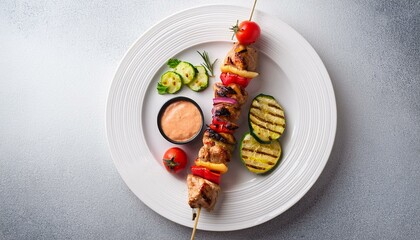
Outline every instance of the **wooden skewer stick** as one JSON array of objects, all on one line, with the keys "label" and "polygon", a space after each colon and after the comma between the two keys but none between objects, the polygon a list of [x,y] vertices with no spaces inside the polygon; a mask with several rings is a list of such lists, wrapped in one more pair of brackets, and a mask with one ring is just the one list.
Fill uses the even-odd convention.
[{"label": "wooden skewer stick", "polygon": [[191,240],[194,240],[196,230],[200,214],[201,210],[201,206],[199,209],[198,207],[197,215],[195,217],[195,221],[191,237]]},{"label": "wooden skewer stick", "polygon": [[251,21],[254,11],[257,1],[258,0],[254,0],[254,2],[252,10],[250,16],[249,21]]},{"label": "wooden skewer stick", "polygon": [[[201,207],[199,207],[196,215],[194,212],[193,219],[194,220],[195,220],[193,229],[191,237],[191,240],[194,240],[199,218],[201,211]],[[254,0],[254,2],[250,16],[249,21],[251,21],[255,8],[257,1],[258,0]]]}]

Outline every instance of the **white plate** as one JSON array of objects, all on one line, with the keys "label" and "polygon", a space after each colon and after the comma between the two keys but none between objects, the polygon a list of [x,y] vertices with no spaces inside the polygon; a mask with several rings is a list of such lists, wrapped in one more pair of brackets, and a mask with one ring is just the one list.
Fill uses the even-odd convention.
[{"label": "white plate", "polygon": [[[267,221],[284,212],[304,196],[320,175],[327,161],[332,148],[336,130],[336,105],[332,85],[325,67],[317,54],[304,38],[289,26],[280,20],[257,11],[252,18],[261,25],[262,35],[257,44],[260,54],[259,68],[260,76],[252,81],[247,90],[249,94],[248,104],[242,108],[241,128],[234,134],[238,140],[247,129],[247,110],[252,98],[260,93],[272,95],[282,104],[286,112],[287,125],[285,134],[280,141],[283,147],[282,163],[270,174],[263,176],[252,175],[239,161],[237,149],[230,164],[228,173],[223,176],[221,186],[223,191],[213,212],[202,211],[198,225],[198,229],[217,231],[237,230],[254,226]],[[115,165],[123,179],[136,196],[157,213],[175,222],[189,227],[193,226],[191,210],[187,203],[186,172],[177,176],[167,173],[161,162],[161,157],[166,149],[173,146],[160,135],[157,126],[157,115],[160,108],[166,101],[175,96],[186,96],[195,100],[202,108],[207,124],[211,119],[212,95],[212,86],[198,94],[185,87],[177,95],[158,95],[156,88],[160,75],[167,70],[165,64],[168,59],[174,57],[192,62],[198,65],[202,60],[196,51],[206,50],[212,59],[218,58],[220,63],[232,45],[231,34],[228,28],[238,20],[247,19],[250,10],[236,6],[218,5],[210,5],[186,10],[168,17],[155,25],[136,41],[123,58],[116,73],[109,93],[106,122],[109,145]],[[181,146],[187,153],[191,161],[197,156],[201,141],[199,137],[193,144]],[[217,77],[211,79],[210,84],[219,81]],[[216,77],[221,73],[217,66]]]}]

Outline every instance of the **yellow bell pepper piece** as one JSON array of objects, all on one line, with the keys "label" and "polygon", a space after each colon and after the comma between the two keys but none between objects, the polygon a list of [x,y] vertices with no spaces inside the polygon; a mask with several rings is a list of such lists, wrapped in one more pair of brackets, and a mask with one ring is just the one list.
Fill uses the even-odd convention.
[{"label": "yellow bell pepper piece", "polygon": [[257,77],[259,74],[256,72],[248,71],[239,69],[234,66],[230,65],[222,65],[221,68],[221,72],[228,72],[239,75],[240,76],[245,78],[249,78],[251,79]]},{"label": "yellow bell pepper piece", "polygon": [[224,164],[222,163],[215,163],[207,162],[196,160],[195,163],[195,165],[205,167],[211,170],[219,172],[222,174],[226,173],[228,171],[228,167]]}]

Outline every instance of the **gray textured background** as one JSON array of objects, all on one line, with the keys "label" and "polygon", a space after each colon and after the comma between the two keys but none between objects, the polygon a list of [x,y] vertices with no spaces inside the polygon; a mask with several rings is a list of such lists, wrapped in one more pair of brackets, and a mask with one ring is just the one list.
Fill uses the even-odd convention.
[{"label": "gray textured background", "polygon": [[[189,7],[212,3],[227,3],[219,0],[173,1],[81,1],[16,1],[2,0],[0,7],[0,239],[189,239],[191,229],[173,223],[158,215],[147,207],[131,193],[115,169],[107,145],[105,129],[105,108],[108,90],[115,70],[128,47],[153,24],[170,14]],[[277,16],[301,33],[313,46],[323,60],[330,74],[336,94],[338,111],[338,125],[336,139],[328,164],[317,182],[304,198],[282,215],[262,225],[245,230],[230,232],[197,232],[197,238],[203,239],[420,239],[420,28],[420,1],[410,0],[393,1],[371,0],[340,1],[334,0],[260,0],[257,9]],[[236,0],[230,4],[251,6],[253,2]]]}]

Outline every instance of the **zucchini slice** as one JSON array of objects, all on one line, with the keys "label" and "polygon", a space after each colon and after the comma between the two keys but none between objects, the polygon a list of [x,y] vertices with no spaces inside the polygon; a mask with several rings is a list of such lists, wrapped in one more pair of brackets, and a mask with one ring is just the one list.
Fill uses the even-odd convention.
[{"label": "zucchini slice", "polygon": [[192,64],[188,62],[182,61],[174,68],[174,71],[180,75],[181,75],[183,84],[188,84],[195,78],[197,70],[196,69]]},{"label": "zucchini slice", "polygon": [[280,104],[276,101],[274,97],[268,95],[260,94],[252,100],[248,116],[249,124],[251,133],[259,142],[264,143],[270,143],[271,141],[279,139],[283,133],[285,129],[286,124],[284,111]]},{"label": "zucchini slice", "polygon": [[208,87],[209,79],[209,77],[206,70],[203,66],[195,66],[196,70],[197,68],[197,72],[196,76],[188,85],[189,88],[197,92],[202,91]]},{"label": "zucchini slice", "polygon": [[266,173],[274,168],[279,162],[282,151],[279,141],[273,141],[268,144],[263,144],[257,141],[250,133],[246,133],[242,139],[240,146],[240,156],[242,161],[249,171],[257,174],[261,174]]},{"label": "zucchini slice", "polygon": [[170,94],[178,92],[181,88],[183,84],[181,75],[173,71],[166,71],[161,77],[160,81],[158,82],[157,89],[159,94],[163,94],[170,93]]}]

